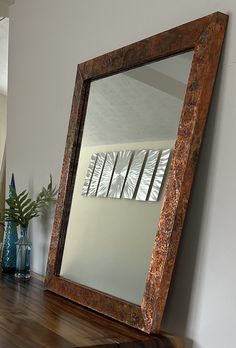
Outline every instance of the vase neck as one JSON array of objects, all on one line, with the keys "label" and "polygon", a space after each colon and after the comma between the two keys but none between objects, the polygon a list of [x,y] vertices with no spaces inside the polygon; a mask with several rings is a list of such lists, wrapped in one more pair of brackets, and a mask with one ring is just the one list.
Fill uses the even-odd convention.
[{"label": "vase neck", "polygon": [[23,237],[27,237],[28,227],[29,226],[21,226],[21,236]]}]

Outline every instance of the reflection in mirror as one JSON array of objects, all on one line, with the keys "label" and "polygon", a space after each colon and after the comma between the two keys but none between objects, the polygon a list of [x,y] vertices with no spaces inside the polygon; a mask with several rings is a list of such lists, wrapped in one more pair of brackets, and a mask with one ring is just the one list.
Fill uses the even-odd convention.
[{"label": "reflection in mirror", "polygon": [[84,130],[64,250],[60,275],[73,281],[137,304],[141,303],[162,204],[169,165],[176,138],[183,102],[192,61],[192,52],[187,52],[182,54],[92,82],[90,90]]}]

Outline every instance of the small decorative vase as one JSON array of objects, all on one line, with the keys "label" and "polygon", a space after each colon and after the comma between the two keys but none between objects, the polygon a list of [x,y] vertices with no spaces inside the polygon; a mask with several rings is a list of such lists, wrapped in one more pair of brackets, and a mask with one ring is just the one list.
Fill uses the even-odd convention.
[{"label": "small decorative vase", "polygon": [[5,234],[3,250],[2,259],[2,268],[3,272],[10,273],[14,273],[16,269],[16,243],[18,238],[16,224],[13,222],[8,222]]},{"label": "small decorative vase", "polygon": [[[16,242],[18,238],[17,234],[17,230],[16,223],[10,220],[7,224],[5,234],[3,247],[2,258],[2,268],[3,272],[10,273],[14,273],[16,268]],[[16,189],[14,177],[14,174],[12,174],[10,186],[14,189]],[[11,193],[9,193],[9,198],[11,197]]]},{"label": "small decorative vase", "polygon": [[16,265],[15,278],[20,279],[26,280],[30,279],[30,261],[31,249],[32,243],[29,241],[28,236],[28,227],[25,227],[21,226],[21,236],[16,243]]}]

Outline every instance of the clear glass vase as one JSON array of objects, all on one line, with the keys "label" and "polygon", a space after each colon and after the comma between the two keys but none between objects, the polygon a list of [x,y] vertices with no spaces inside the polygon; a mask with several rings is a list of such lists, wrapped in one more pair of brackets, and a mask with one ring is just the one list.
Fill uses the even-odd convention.
[{"label": "clear glass vase", "polygon": [[28,236],[28,225],[27,227],[21,226],[21,236],[16,243],[16,267],[15,278],[25,280],[30,279],[30,260],[32,243],[29,241]]}]

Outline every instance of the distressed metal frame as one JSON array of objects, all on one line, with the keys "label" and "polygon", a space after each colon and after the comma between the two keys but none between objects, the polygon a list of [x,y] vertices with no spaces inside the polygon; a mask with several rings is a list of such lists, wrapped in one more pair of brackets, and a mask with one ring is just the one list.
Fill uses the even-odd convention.
[{"label": "distressed metal frame", "polygon": [[[56,210],[49,254],[45,284],[46,288],[73,301],[148,333],[155,333],[159,331],[171,279],[193,179],[196,164],[206,119],[208,112],[228,18],[225,14],[218,12],[177,27],[101,56],[78,65],[68,133],[62,170],[59,193]],[[194,54],[181,116],[176,143],[174,149],[157,233],[146,283],[146,288],[141,305],[136,305],[110,295],[60,277],[60,271],[74,185],[88,99],[90,83],[92,81],[180,53],[193,49]]]}]

